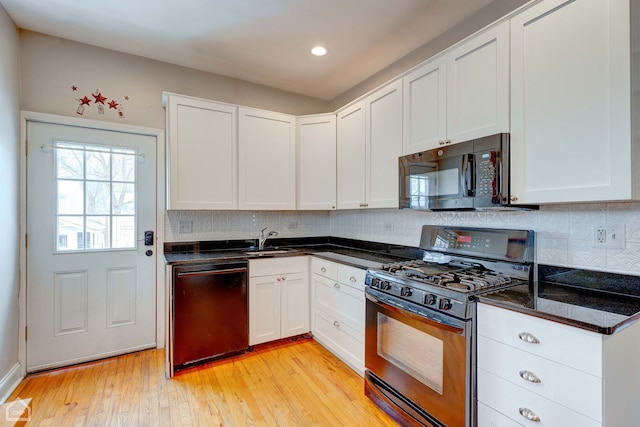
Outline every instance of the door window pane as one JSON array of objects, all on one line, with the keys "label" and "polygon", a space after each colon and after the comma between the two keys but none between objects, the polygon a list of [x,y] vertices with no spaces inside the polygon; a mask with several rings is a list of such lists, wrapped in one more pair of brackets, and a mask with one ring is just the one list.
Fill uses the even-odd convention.
[{"label": "door window pane", "polygon": [[113,248],[136,248],[136,188],[135,184],[137,157],[135,150],[118,147],[111,147],[58,141],[55,145],[55,153],[57,189],[57,221],[56,250],[60,252],[101,250]]}]

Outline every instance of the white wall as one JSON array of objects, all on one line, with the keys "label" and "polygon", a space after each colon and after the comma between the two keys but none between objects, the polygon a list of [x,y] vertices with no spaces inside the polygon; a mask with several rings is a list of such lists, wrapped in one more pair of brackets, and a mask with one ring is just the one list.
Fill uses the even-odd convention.
[{"label": "white wall", "polygon": [[[161,104],[161,93],[165,91],[292,114],[309,114],[328,111],[328,102],[239,80],[101,48],[20,29],[21,74],[22,82],[21,106],[23,110],[137,125],[165,129],[165,111]],[[79,98],[86,96],[91,102],[97,89],[110,101],[114,100],[122,106],[123,118],[119,117],[116,109],[105,108],[104,114],[99,114],[93,102],[85,110],[82,116],[78,115]],[[71,86],[76,86],[77,90],[73,91]]]},{"label": "white wall", "polygon": [[18,306],[19,274],[19,190],[19,110],[19,53],[18,30],[2,6],[0,4],[0,184],[0,223],[3,227],[2,240],[0,247],[0,402],[4,401],[15,385],[18,379],[18,347],[19,343],[18,332],[19,327]]}]

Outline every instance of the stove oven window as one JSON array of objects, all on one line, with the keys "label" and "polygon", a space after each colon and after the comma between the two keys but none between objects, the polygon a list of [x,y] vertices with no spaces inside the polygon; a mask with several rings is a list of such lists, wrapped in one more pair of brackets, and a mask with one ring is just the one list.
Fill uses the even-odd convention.
[{"label": "stove oven window", "polygon": [[377,313],[378,330],[377,343],[377,351],[378,355],[440,394],[443,395],[443,341],[396,320],[382,313]]}]

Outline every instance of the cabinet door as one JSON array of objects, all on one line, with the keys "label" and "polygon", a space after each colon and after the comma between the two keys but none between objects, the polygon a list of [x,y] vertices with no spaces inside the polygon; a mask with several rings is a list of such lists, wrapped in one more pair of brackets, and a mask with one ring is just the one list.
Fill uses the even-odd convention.
[{"label": "cabinet door", "polygon": [[238,209],[237,189],[237,107],[230,105],[175,95],[167,95],[168,169],[168,182],[167,209],[193,210],[202,209]]},{"label": "cabinet door", "polygon": [[631,193],[630,82],[630,20],[628,0],[589,0],[575,1],[553,0],[539,3],[511,19],[511,143],[512,159],[511,174],[512,196],[517,197],[516,203],[531,203],[597,201],[628,199]]},{"label": "cabinet door", "polygon": [[365,118],[365,101],[361,101],[338,113],[337,118],[337,209],[356,209],[366,207],[365,198],[365,157],[366,153]]},{"label": "cabinet door", "polygon": [[280,310],[281,304],[279,275],[272,276],[252,277],[249,281],[249,321],[250,331],[249,344],[254,345],[275,340],[280,339]]},{"label": "cabinet door", "polygon": [[281,338],[285,338],[310,332],[310,325],[309,282],[307,273],[292,273],[290,274],[282,275],[280,279],[281,295]]},{"label": "cabinet door", "polygon": [[335,114],[297,118],[297,173],[298,179],[297,184],[297,209],[302,210],[332,210],[336,208],[336,118]]},{"label": "cabinet door", "polygon": [[295,129],[294,116],[283,114],[240,107],[239,113],[239,209],[254,210],[295,210]]},{"label": "cabinet door", "polygon": [[425,64],[403,77],[403,154],[410,154],[435,148],[447,138],[446,127],[446,60],[443,56]]},{"label": "cabinet door", "polygon": [[465,42],[447,54],[447,138],[454,143],[503,132],[509,132],[509,23],[506,21]]},{"label": "cabinet door", "polygon": [[402,152],[402,80],[397,80],[366,98],[366,199],[367,208],[399,208],[398,196],[399,190],[398,179],[399,173],[398,158]]}]

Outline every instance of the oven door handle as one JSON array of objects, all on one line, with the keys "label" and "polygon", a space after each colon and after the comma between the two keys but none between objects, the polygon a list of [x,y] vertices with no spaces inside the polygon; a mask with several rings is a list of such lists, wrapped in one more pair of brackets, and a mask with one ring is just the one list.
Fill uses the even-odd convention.
[{"label": "oven door handle", "polygon": [[365,297],[377,305],[392,312],[408,317],[421,323],[427,324],[436,328],[460,335],[464,335],[465,329],[462,327],[455,326],[445,320],[440,318],[440,316],[428,315],[430,314],[420,315],[381,301],[377,299],[373,296],[365,292]]}]

